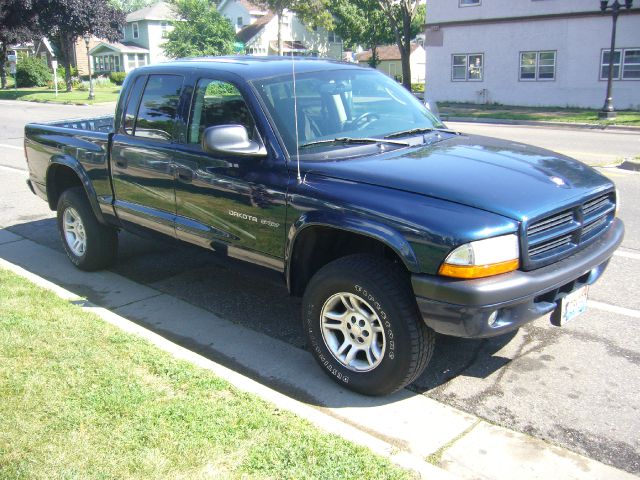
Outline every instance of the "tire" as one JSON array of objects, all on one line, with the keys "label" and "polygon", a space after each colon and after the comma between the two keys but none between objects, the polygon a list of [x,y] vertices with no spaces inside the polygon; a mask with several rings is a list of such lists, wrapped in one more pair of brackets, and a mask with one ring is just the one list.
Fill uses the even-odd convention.
[{"label": "tire", "polygon": [[99,223],[92,210],[88,200],[82,187],[74,187],[64,191],[59,198],[57,206],[57,218],[58,230],[67,256],[76,267],[82,270],[91,271],[102,269],[114,264],[117,258],[117,249],[118,243],[117,230]]},{"label": "tire", "polygon": [[326,265],[315,274],[307,286],[303,300],[303,322],[309,348],[326,374],[335,381],[348,389],[367,395],[386,395],[398,390],[413,382],[425,369],[433,353],[435,342],[435,333],[426,326],[419,314],[407,274],[401,267],[387,260],[372,256],[359,254],[341,258]]}]

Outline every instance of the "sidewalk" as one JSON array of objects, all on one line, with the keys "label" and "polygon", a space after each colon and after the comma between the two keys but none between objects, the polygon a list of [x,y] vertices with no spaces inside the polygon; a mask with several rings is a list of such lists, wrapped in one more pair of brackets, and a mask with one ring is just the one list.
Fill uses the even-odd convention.
[{"label": "sidewalk", "polygon": [[[633,475],[539,440],[486,422],[476,417],[407,390],[382,398],[364,397],[340,388],[324,375],[308,353],[283,342],[232,323],[185,302],[110,272],[85,273],[74,268],[63,254],[4,230],[0,230],[0,266],[10,269],[101,315],[105,320],[147,338],[163,349],[214,371],[241,389],[254,392],[275,404],[292,411],[324,429],[365,445],[400,465],[420,472],[423,478],[535,479],[540,478],[588,479],[634,479]],[[96,306],[77,297],[89,298]]]},{"label": "sidewalk", "polygon": [[497,118],[481,117],[471,117],[457,116],[444,113],[439,116],[444,121],[474,123],[505,125],[516,125],[537,126],[551,128],[556,128],[580,130],[586,129],[622,132],[640,133],[640,126],[610,125],[604,125],[589,123],[558,122],[550,121],[524,120],[501,119]]}]

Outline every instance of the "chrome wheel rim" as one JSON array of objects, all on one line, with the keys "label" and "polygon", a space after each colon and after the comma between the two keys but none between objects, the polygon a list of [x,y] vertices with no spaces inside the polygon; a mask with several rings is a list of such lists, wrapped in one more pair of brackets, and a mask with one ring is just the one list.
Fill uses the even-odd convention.
[{"label": "chrome wheel rim", "polygon": [[63,225],[65,240],[67,245],[74,255],[79,257],[85,254],[87,241],[86,236],[86,232],[80,216],[74,208],[69,207],[64,211],[63,218]]},{"label": "chrome wheel rim", "polygon": [[345,292],[340,292],[330,297],[325,303],[321,312],[321,330],[324,343],[335,359],[342,365],[351,371],[364,372],[375,369],[382,361],[386,347],[386,339],[383,326],[377,313],[366,301],[357,295]]}]

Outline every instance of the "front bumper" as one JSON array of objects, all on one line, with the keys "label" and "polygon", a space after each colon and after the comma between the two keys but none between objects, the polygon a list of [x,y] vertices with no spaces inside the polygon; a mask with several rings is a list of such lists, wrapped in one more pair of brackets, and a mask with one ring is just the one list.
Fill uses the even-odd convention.
[{"label": "front bumper", "polygon": [[[584,285],[593,284],[603,273],[612,255],[622,241],[624,234],[624,224],[616,217],[608,230],[593,243],[573,255],[553,264],[528,272],[518,271],[486,278],[470,280],[459,280],[437,276],[416,274],[412,276],[412,285],[419,309],[426,324],[437,332],[448,335],[470,338],[489,337],[509,332],[556,309],[559,299]],[[489,318],[495,311],[498,315],[490,325]]]}]

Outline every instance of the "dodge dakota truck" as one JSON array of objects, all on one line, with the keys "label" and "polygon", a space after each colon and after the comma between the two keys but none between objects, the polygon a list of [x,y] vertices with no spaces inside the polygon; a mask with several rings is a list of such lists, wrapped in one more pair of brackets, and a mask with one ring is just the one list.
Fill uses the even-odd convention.
[{"label": "dodge dakota truck", "polygon": [[166,236],[279,271],[292,295],[302,296],[302,322],[309,348],[324,371],[339,384],[363,394],[384,395],[408,385],[423,372],[433,353],[436,333],[469,338],[491,337],[511,331],[546,314],[554,325],[561,325],[586,309],[588,287],[600,277],[623,237],[624,227],[616,215],[618,200],[614,184],[592,168],[556,153],[522,144],[458,133],[449,129],[419,101],[390,78],[370,68],[318,59],[224,57],[189,59],[138,68],[126,76],[113,117],[27,125],[24,133],[30,188],[56,211],[60,236],[69,259],[82,270],[107,268],[116,261],[119,230]]}]

